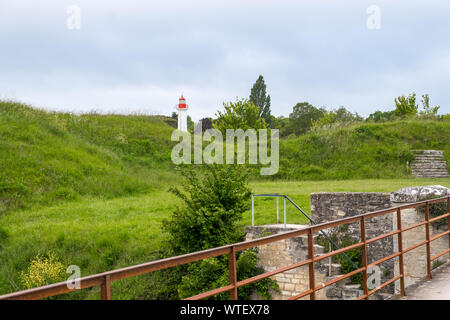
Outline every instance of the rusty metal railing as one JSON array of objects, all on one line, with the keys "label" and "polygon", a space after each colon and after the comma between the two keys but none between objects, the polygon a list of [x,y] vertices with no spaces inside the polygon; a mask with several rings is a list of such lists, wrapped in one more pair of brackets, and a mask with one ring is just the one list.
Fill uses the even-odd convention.
[{"label": "rusty metal railing", "polygon": [[[300,208],[289,196],[282,194],[272,193],[274,194],[252,194],[251,200],[252,202],[252,226],[256,225],[254,221],[255,219],[255,214],[254,197],[276,197],[277,219],[277,225],[279,222],[279,206],[278,208],[279,203],[278,198],[283,198],[284,202],[284,227],[285,229],[287,224],[286,216],[287,218],[286,211],[286,199],[307,219],[308,219],[311,225],[316,225],[317,223]],[[320,232],[325,238],[334,249],[341,249],[329,236],[325,231],[321,230]],[[345,252],[342,252],[342,254],[353,267],[354,269],[358,269],[355,263],[347,256]],[[331,269],[331,261],[329,265]]]},{"label": "rusty metal railing", "polygon": [[[207,298],[222,293],[229,292],[231,299],[237,299],[237,289],[248,284],[303,266],[309,266],[309,289],[292,296],[291,300],[299,299],[308,295],[312,301],[316,298],[316,292],[328,286],[359,273],[363,274],[363,295],[357,299],[367,299],[372,294],[394,282],[400,279],[400,295],[405,296],[405,278],[403,258],[404,254],[421,246],[426,245],[427,277],[432,278],[431,262],[450,252],[450,235],[449,239],[449,248],[431,257],[431,242],[444,236],[450,234],[450,196],[391,208],[315,225],[303,229],[290,231],[257,239],[155,261],[84,277],[78,279],[80,284],[80,289],[69,289],[66,282],[61,282],[45,286],[12,293],[0,296],[0,300],[15,299],[40,299],[91,287],[100,286],[101,299],[107,300],[111,299],[111,282],[205,259],[228,254],[229,282],[227,286],[204,292],[189,298],[191,300]],[[238,281],[236,273],[236,252],[274,242],[296,237],[307,234],[308,240],[308,259],[243,280]],[[358,269],[319,285],[315,284],[315,263],[322,260],[355,248],[362,248],[362,267]],[[361,241],[352,245],[317,256],[314,253],[314,234],[328,228],[333,228],[352,223],[359,223]],[[367,282],[367,273],[369,268],[397,257],[399,258],[399,274],[370,291]],[[367,245],[374,242],[398,234],[398,251],[372,263],[367,263]],[[367,239],[365,224],[368,219],[392,213],[395,213],[397,220],[397,230]],[[401,210],[425,206],[425,220],[414,225],[402,228]],[[402,233],[421,226],[425,226],[425,240],[403,250]],[[448,219],[448,227],[446,231],[430,238],[430,223],[444,218]],[[429,205],[437,202],[447,202],[447,213],[431,219],[429,215]]]}]

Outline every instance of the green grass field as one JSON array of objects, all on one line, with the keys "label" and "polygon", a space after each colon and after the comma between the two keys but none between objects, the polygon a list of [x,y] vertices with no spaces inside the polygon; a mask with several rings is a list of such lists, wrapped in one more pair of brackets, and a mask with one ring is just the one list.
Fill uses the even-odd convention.
[{"label": "green grass field", "polygon": [[[23,289],[18,274],[27,267],[30,260],[38,254],[54,252],[68,265],[73,264],[80,266],[83,276],[154,260],[154,252],[162,245],[165,236],[160,229],[162,220],[169,215],[180,201],[167,191],[168,186],[147,194],[111,199],[86,198],[42,208],[21,210],[0,217],[0,225],[7,235],[0,247],[0,294]],[[402,179],[370,180],[252,182],[250,186],[254,193],[274,193],[287,194],[309,214],[309,194],[314,192],[339,191],[389,192],[408,186],[438,184],[450,187],[450,179]],[[141,278],[120,281],[113,288],[115,298],[143,298],[148,290]],[[276,223],[276,201],[272,198],[256,198],[255,203],[255,221],[256,225]],[[306,219],[289,203],[287,209],[287,223],[305,223]],[[98,291],[84,290],[76,297],[83,298],[96,298]],[[243,215],[242,228],[251,224],[251,211],[249,210]],[[282,217],[282,204],[280,200],[280,217]]]},{"label": "green grass field", "polygon": [[[24,289],[20,275],[37,255],[52,252],[66,265],[79,265],[83,276],[154,260],[164,244],[165,235],[161,230],[161,222],[169,216],[180,202],[169,190],[170,186],[177,185],[179,177],[170,159],[173,143],[170,139],[175,124],[174,119],[162,116],[85,114],[81,115],[43,111],[17,102],[0,101],[0,294]],[[274,193],[287,194],[309,214],[309,193],[324,191],[390,192],[406,186],[439,184],[450,187],[450,179],[414,179],[406,169],[406,161],[411,160],[411,149],[442,149],[450,166],[450,122],[446,120],[407,120],[381,124],[361,123],[347,127],[315,132],[280,140],[280,170],[277,176],[263,178],[254,174],[250,186],[254,193]],[[113,283],[113,299],[148,298],[151,291],[151,276],[134,278]],[[276,223],[276,200],[272,198],[255,198],[255,221],[258,225]],[[305,223],[308,221],[291,204],[287,205],[287,223]],[[71,294],[75,298],[98,298],[98,289],[86,290]],[[250,198],[249,210],[244,213],[240,228],[251,224]],[[280,202],[280,217],[282,217],[282,202]]]}]

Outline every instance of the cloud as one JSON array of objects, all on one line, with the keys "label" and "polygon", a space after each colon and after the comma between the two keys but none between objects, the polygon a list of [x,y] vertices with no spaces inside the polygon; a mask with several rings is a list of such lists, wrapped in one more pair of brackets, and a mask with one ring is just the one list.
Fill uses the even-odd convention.
[{"label": "cloud", "polygon": [[[3,0],[0,4],[0,41],[2,48],[0,63],[0,97],[13,98],[51,109],[85,112],[94,109],[104,112],[137,112],[170,114],[181,92],[185,94],[191,106],[190,112],[194,119],[213,115],[223,101],[234,100],[235,96],[248,97],[250,89],[259,74],[264,75],[272,101],[273,114],[287,116],[297,101],[308,101],[317,106],[337,107],[342,105],[365,116],[380,108],[392,108],[394,97],[414,91],[418,94],[429,93],[433,104],[441,104],[441,112],[450,112],[450,94],[446,91],[450,76],[449,69],[450,45],[448,41],[450,3],[443,1],[376,1],[381,11],[381,30],[370,30],[366,28],[367,10],[373,1],[334,1],[330,0],[302,1],[137,1],[49,1]],[[67,7],[74,4],[81,8],[81,30],[70,30],[66,28]]]}]

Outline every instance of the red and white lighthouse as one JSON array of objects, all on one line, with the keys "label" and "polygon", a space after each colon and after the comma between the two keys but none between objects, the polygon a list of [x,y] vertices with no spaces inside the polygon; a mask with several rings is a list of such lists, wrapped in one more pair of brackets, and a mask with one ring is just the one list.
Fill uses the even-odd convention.
[{"label": "red and white lighthouse", "polygon": [[188,132],[187,127],[187,114],[188,106],[186,103],[186,99],[181,95],[177,109],[178,111],[178,130]]}]

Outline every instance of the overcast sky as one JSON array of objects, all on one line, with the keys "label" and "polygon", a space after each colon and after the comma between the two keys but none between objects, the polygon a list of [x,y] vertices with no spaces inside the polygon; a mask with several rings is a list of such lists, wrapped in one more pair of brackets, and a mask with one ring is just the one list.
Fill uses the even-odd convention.
[{"label": "overcast sky", "polygon": [[[441,113],[450,113],[450,1],[414,1],[316,0],[310,1],[218,0],[198,1],[30,0],[0,0],[0,99],[11,99],[26,102],[42,108],[78,112],[97,112],[171,114],[181,93],[186,97],[194,120],[213,115],[222,106],[222,102],[248,97],[252,85],[260,74],[264,76],[272,102],[272,114],[288,116],[296,102],[307,101],[318,107],[335,108],[341,106],[365,116],[377,110],[391,110],[395,96],[416,92],[419,96],[429,92],[432,104],[441,105]],[[373,4],[380,9],[380,29],[368,29],[367,21],[375,16],[366,11]],[[75,15],[67,10],[72,4],[80,8],[80,29],[72,29]]]}]

